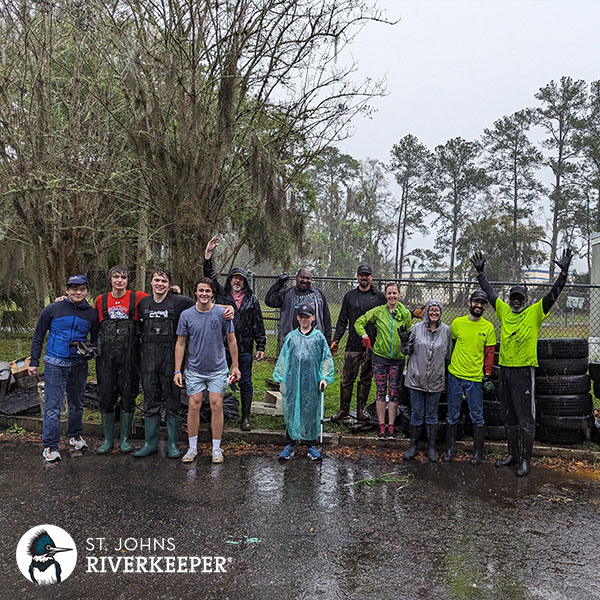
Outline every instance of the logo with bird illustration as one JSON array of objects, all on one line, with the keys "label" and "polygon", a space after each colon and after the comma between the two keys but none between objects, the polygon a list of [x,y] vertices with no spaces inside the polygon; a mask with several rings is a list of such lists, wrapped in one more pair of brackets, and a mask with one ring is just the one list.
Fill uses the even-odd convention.
[{"label": "logo with bird illustration", "polygon": [[23,535],[18,544],[16,554],[17,563],[23,575],[32,582],[39,585],[48,585],[59,584],[68,578],[73,571],[77,560],[77,552],[74,540],[66,531],[56,526],[46,524],[32,528]]}]

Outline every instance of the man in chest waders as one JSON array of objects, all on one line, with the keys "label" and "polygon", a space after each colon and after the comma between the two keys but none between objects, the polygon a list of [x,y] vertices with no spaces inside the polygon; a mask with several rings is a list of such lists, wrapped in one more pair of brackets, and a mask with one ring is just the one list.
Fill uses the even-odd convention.
[{"label": "man in chest waders", "polygon": [[180,405],[180,390],[173,381],[175,343],[177,339],[176,330],[181,312],[193,306],[195,302],[191,298],[168,291],[172,278],[169,271],[157,267],[150,273],[152,294],[140,300],[138,308],[141,325],[140,371],[144,397],[144,426],[145,442],[142,448],[133,453],[133,457],[144,457],[158,451],[161,411],[166,406],[166,421],[168,437],[167,455],[171,458],[179,458],[180,454],[177,445],[180,421],[179,413]]},{"label": "man in chest waders", "polygon": [[129,272],[127,268],[119,264],[109,270],[108,276],[112,290],[98,297],[95,304],[100,322],[98,341],[98,357],[96,363],[96,371],[98,383],[99,407],[101,412],[104,441],[95,452],[99,454],[107,453],[113,448],[115,415],[115,406],[120,398],[121,406],[120,429],[120,452],[129,452],[134,448],[127,439],[132,425],[135,401],[139,391],[138,356],[138,303],[147,293],[127,290]]}]

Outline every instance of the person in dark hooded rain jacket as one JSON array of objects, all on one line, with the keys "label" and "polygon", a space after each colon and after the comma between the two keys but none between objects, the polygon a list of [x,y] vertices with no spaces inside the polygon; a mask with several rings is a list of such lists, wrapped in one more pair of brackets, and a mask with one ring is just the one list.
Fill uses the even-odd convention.
[{"label": "person in dark hooded rain jacket", "polygon": [[[258,361],[263,360],[266,343],[266,337],[262,313],[258,299],[253,293],[249,284],[247,271],[239,267],[232,268],[227,277],[224,287],[219,284],[212,260],[213,252],[218,245],[219,236],[214,236],[208,242],[205,251],[205,258],[203,267],[204,275],[215,282],[216,290],[216,302],[234,307],[234,325],[238,351],[239,366],[241,373],[240,388],[242,412],[241,429],[248,432],[251,428],[250,423],[251,402],[253,397],[252,374],[252,366],[254,357]],[[256,344],[256,353],[254,356],[254,344]]]},{"label": "person in dark hooded rain jacket", "polygon": [[440,396],[446,385],[445,376],[446,368],[451,356],[452,346],[451,330],[449,326],[441,322],[443,305],[441,301],[432,298],[425,306],[423,322],[415,324],[408,333],[400,332],[403,339],[402,353],[410,356],[405,377],[405,385],[409,390],[411,402],[411,444],[409,450],[402,456],[406,460],[414,458],[418,451],[418,443],[424,419],[427,425],[428,447],[428,457],[431,462],[437,462],[438,458],[435,447],[438,423],[437,409]]}]

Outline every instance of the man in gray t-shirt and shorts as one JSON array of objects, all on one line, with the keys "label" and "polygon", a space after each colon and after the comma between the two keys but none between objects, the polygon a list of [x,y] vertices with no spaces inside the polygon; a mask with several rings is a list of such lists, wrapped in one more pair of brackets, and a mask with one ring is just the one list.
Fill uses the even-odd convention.
[{"label": "man in gray t-shirt and shorts", "polygon": [[212,281],[208,278],[202,276],[195,284],[196,305],[181,313],[176,333],[174,383],[181,388],[183,384],[181,368],[186,348],[188,349],[188,358],[185,376],[189,402],[187,423],[188,427],[189,449],[182,459],[184,463],[193,462],[197,455],[197,444],[200,409],[204,390],[208,388],[211,411],[212,451],[212,463],[223,463],[223,454],[220,446],[223,427],[223,415],[222,404],[229,378],[228,370],[223,339],[226,339],[232,361],[232,377],[239,381],[241,375],[238,365],[238,352],[233,323],[223,319],[224,308],[214,305]]}]

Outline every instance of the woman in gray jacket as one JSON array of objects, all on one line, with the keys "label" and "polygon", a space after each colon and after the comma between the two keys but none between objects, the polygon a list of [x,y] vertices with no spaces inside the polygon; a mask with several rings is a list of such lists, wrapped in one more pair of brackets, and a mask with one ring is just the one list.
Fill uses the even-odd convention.
[{"label": "woman in gray jacket", "polygon": [[405,385],[409,388],[411,403],[411,444],[409,450],[402,456],[406,461],[415,457],[418,451],[418,443],[424,420],[427,426],[428,446],[428,457],[431,462],[438,462],[438,456],[435,448],[438,423],[437,409],[440,396],[446,385],[446,367],[450,359],[452,348],[451,330],[449,326],[441,322],[443,302],[433,298],[425,306],[424,322],[415,324],[411,329],[409,336],[403,336],[407,341],[403,344],[402,353],[410,356],[405,377]]}]

